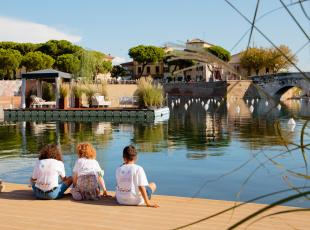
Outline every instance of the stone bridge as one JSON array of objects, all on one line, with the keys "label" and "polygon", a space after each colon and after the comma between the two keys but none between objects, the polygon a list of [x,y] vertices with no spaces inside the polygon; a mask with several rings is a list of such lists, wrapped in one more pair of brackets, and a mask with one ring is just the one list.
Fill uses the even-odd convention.
[{"label": "stone bridge", "polygon": [[279,73],[275,75],[271,75],[257,76],[251,77],[254,84],[255,84],[261,88],[263,92],[274,98],[279,98],[288,90],[293,87],[297,87],[301,89],[303,92],[303,94],[308,94],[306,95],[310,96],[310,72],[305,72],[304,74],[309,78],[306,78],[303,74],[299,73]]}]

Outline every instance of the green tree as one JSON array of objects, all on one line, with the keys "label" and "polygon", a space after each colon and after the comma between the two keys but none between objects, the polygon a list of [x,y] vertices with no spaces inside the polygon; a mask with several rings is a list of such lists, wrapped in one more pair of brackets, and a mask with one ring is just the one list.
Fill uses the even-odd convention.
[{"label": "green tree", "polygon": [[43,53],[39,51],[35,51],[37,52],[30,52],[25,55],[22,60],[22,65],[26,67],[27,71],[31,71],[43,69],[50,68],[52,67],[55,61],[52,57]]},{"label": "green tree", "polygon": [[3,49],[15,49],[15,47],[17,43],[8,41],[3,41],[5,42],[0,42],[0,48]]},{"label": "green tree", "polygon": [[16,43],[14,47],[15,50],[17,50],[23,55],[27,54],[27,53],[36,51],[36,50],[39,46],[39,44],[29,43]]},{"label": "green tree", "polygon": [[[277,73],[281,70],[285,70],[287,71],[292,65],[293,64],[291,62],[295,63],[297,63],[297,58],[292,52],[289,47],[284,45],[280,45],[278,48],[278,49],[274,48],[270,48],[266,50],[265,51],[266,58],[265,65],[266,68],[269,68],[272,73]],[[286,59],[283,54],[289,58],[292,61],[290,62]],[[281,52],[278,50],[279,49],[281,50]]]},{"label": "green tree", "polygon": [[117,65],[113,66],[113,67],[111,71],[111,76],[116,78],[116,77],[120,76],[124,76],[128,73],[127,72],[121,65]]},{"label": "green tree", "polygon": [[98,51],[89,51],[91,56],[93,60],[93,65],[94,63],[93,70],[94,76],[95,76],[100,73],[107,73],[111,71],[112,69],[112,64],[111,62],[106,60],[106,56],[105,54]]},{"label": "green tree", "polygon": [[0,42],[0,48],[7,49],[12,49],[17,50],[23,55],[28,54],[26,53],[34,51],[40,46],[37,44],[29,43],[25,43],[7,42]]},{"label": "green tree", "polygon": [[218,46],[213,46],[205,48],[206,51],[214,55],[220,59],[226,62],[230,61],[231,60],[231,56],[230,52],[223,48],[224,47]]},{"label": "green tree", "polygon": [[19,51],[11,49],[4,49],[0,48],[0,75],[4,78],[6,79],[10,79],[15,78],[16,71],[19,67],[21,63],[22,57],[22,56]]},{"label": "green tree", "polygon": [[170,70],[170,67],[173,67],[172,72],[171,70],[172,76],[176,70],[180,70],[191,66],[195,65],[195,62],[192,60],[179,59],[177,60],[167,61],[167,63]]},{"label": "green tree", "polygon": [[79,53],[80,65],[79,69],[75,75],[74,75],[75,77],[85,81],[91,81],[93,78],[93,69],[95,64],[94,63],[95,61],[93,57],[89,51],[83,50],[83,51]]},{"label": "green tree", "polygon": [[82,50],[82,48],[76,45],[75,45],[68,41],[64,40],[51,40],[47,42],[40,45],[40,46],[38,49],[38,51],[40,51],[54,58],[55,59],[57,59],[57,57],[62,55],[65,54],[72,54],[78,52]]},{"label": "green tree", "polygon": [[[284,45],[281,45],[277,48],[258,48],[254,47],[242,52],[240,60],[242,67],[248,69],[248,74],[250,75],[252,69],[256,70],[256,74],[258,74],[261,68],[267,68],[273,73],[277,73],[282,70],[288,70],[292,66],[291,62],[296,63],[297,61],[296,57],[288,47]],[[285,56],[289,58],[291,61],[290,63]]]},{"label": "green tree", "polygon": [[139,77],[141,77],[147,64],[155,63],[163,60],[165,53],[163,49],[159,47],[153,46],[148,46],[140,45],[135,47],[134,47],[129,50],[129,56],[135,61],[142,65],[142,70]]},{"label": "green tree", "polygon": [[266,53],[264,49],[263,48],[259,48],[253,47],[254,48],[250,48],[245,51],[242,52],[240,60],[241,64],[242,67],[247,69],[248,71],[248,75],[252,74],[251,73],[252,68],[253,69],[257,72],[255,73],[258,74],[260,69],[264,67],[266,62]]},{"label": "green tree", "polygon": [[72,54],[65,54],[58,56],[56,61],[54,65],[56,68],[62,71],[67,72],[74,74],[79,70],[80,66],[80,61],[79,59],[76,55]]},{"label": "green tree", "polygon": [[111,71],[112,69],[112,64],[111,62],[106,60],[106,55],[100,52],[96,51],[93,51],[85,50],[81,52],[80,53],[80,58],[81,62],[79,70],[77,74],[77,78],[78,77],[85,80],[85,81],[89,81],[94,80],[96,76],[100,73],[107,73]]}]

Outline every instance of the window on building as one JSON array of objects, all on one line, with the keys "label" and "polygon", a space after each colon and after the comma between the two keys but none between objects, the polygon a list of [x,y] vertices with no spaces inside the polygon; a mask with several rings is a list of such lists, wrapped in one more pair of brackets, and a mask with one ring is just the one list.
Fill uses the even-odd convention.
[{"label": "window on building", "polygon": [[150,70],[150,66],[147,66],[147,70],[146,68],[148,75],[151,71]]},{"label": "window on building", "polygon": [[196,71],[203,71],[203,66],[197,66],[196,69]]},{"label": "window on building", "polygon": [[138,73],[141,73],[142,69],[141,67],[138,67]]},{"label": "window on building", "polygon": [[156,66],[156,73],[159,73],[160,71],[159,66]]}]

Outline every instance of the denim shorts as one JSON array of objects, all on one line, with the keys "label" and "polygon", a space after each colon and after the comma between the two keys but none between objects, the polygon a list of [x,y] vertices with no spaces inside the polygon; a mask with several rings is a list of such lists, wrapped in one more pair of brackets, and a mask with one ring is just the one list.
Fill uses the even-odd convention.
[{"label": "denim shorts", "polygon": [[153,192],[151,188],[149,186],[145,186],[146,192],[149,200],[150,200]]},{"label": "denim shorts", "polygon": [[45,192],[36,187],[34,183],[32,186],[32,188],[36,198],[46,200],[52,200],[62,198],[65,192],[68,188],[68,186],[63,182],[57,186],[54,190],[49,192]]}]

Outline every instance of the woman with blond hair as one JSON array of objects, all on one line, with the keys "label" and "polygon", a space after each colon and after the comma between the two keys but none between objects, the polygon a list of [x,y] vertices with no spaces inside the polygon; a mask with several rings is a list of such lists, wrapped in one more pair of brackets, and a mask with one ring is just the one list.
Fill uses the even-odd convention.
[{"label": "woman with blond hair", "polygon": [[96,158],[96,151],[93,146],[89,143],[82,143],[77,145],[77,152],[78,158],[74,165],[73,172],[73,187],[71,192],[73,199],[78,200],[95,200],[99,199],[100,195],[100,189],[104,190],[103,191],[103,196],[107,196],[107,192],[103,178],[103,171],[100,166]]},{"label": "woman with blond hair", "polygon": [[[65,177],[65,170],[61,152],[58,147],[54,144],[48,144],[41,149],[38,159],[36,162],[31,179],[30,180],[36,198],[49,200],[54,199],[58,199],[63,197],[64,193],[69,187],[72,183],[72,177]],[[59,183],[59,178],[61,179],[61,183]]]}]

